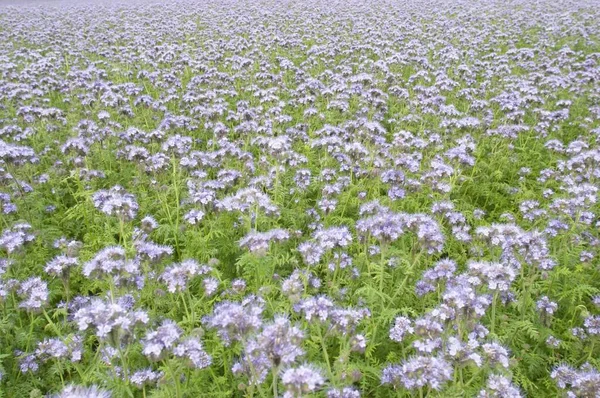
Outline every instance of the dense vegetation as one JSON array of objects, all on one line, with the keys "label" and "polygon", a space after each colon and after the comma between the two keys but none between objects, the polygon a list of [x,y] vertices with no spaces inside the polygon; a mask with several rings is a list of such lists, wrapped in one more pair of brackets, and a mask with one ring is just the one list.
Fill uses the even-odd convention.
[{"label": "dense vegetation", "polygon": [[297,1],[166,1],[162,2],[72,3],[52,2],[0,8],[0,397],[329,397],[600,397],[600,210],[597,202],[600,176],[600,3],[593,1]]}]

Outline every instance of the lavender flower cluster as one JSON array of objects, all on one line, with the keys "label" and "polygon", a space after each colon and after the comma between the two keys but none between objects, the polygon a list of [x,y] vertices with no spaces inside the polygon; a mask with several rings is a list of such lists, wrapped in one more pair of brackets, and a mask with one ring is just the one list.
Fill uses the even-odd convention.
[{"label": "lavender flower cluster", "polygon": [[0,395],[65,397],[168,396],[245,396],[357,398],[361,396],[600,397],[600,208],[600,5],[597,0],[451,0],[443,1],[308,0],[304,1],[169,0],[31,2],[25,5],[0,4],[0,374]]}]

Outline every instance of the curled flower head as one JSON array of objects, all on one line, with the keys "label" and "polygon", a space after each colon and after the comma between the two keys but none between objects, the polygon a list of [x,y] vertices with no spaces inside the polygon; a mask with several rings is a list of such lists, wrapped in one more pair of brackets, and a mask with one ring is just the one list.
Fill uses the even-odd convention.
[{"label": "curled flower head", "polygon": [[139,207],[134,195],[126,192],[121,186],[117,185],[108,190],[100,190],[92,195],[92,199],[94,206],[102,212],[108,215],[117,217],[124,221],[129,221],[135,218]]},{"label": "curled flower head", "polygon": [[319,370],[310,365],[302,365],[295,368],[290,368],[284,371],[281,378],[282,383],[286,390],[284,394],[284,398],[292,398],[301,397],[316,390],[319,387],[324,384],[325,380],[322,376]]}]

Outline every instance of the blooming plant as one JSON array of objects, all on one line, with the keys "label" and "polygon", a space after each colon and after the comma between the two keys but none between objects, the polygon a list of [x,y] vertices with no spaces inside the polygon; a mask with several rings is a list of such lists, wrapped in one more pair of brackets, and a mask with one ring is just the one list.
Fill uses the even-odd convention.
[{"label": "blooming plant", "polygon": [[0,6],[0,397],[329,397],[600,397],[600,2],[596,0],[443,0],[338,0],[274,1],[224,0],[30,1]]}]

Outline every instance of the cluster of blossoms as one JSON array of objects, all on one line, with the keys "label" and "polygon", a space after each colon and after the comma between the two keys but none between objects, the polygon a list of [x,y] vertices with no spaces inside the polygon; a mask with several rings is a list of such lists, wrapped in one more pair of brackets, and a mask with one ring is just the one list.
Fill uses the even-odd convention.
[{"label": "cluster of blossoms", "polygon": [[202,342],[197,337],[191,337],[183,338],[183,332],[176,323],[170,320],[166,320],[155,330],[149,331],[142,341],[142,353],[148,358],[153,361],[157,361],[164,360],[167,355],[171,354],[177,357],[185,358],[194,369],[204,369],[212,363],[212,358],[204,350]]},{"label": "cluster of blossoms", "polygon": [[356,228],[361,240],[365,240],[370,237],[375,239],[382,244],[389,244],[397,240],[403,235],[410,232],[415,234],[421,247],[429,253],[439,253],[444,247],[445,238],[440,226],[434,219],[425,214],[416,214],[394,213],[385,208],[377,208],[376,214],[360,219],[356,223]]},{"label": "cluster of blossoms", "polygon": [[186,290],[188,282],[196,276],[209,274],[213,269],[207,265],[200,265],[194,260],[189,259],[166,267],[164,271],[160,276],[159,279],[165,282],[169,292],[173,293]]},{"label": "cluster of blossoms", "polygon": [[[469,364],[479,368],[486,366],[505,370],[509,368],[509,351],[497,342],[488,339],[489,331],[479,323],[492,303],[492,297],[486,291],[498,293],[508,292],[516,276],[516,271],[511,264],[476,261],[468,261],[466,273],[456,274],[457,264],[453,260],[445,259],[435,263],[433,267],[425,271],[421,280],[417,285],[417,293],[424,294],[436,290],[441,283],[444,287],[441,293],[442,303],[414,321],[405,316],[397,317],[389,332],[390,339],[403,344],[410,343],[419,355],[398,365],[392,364],[384,369],[381,380],[385,384],[390,384],[396,388],[418,389],[425,387],[438,390],[453,377],[455,368]],[[512,386],[509,381],[502,376],[490,376],[487,389],[480,392],[481,397],[493,397],[503,393],[505,386],[508,396],[520,396],[520,391]]]},{"label": "cluster of blossoms", "polygon": [[74,385],[70,385],[66,387],[59,393],[52,395],[51,398],[80,398],[84,397],[89,398],[111,398],[113,395],[108,391],[102,389],[96,386],[87,387]]},{"label": "cluster of blossoms", "polygon": [[[598,207],[600,175],[600,81],[598,46],[600,11],[596,0],[537,1],[464,0],[395,2],[310,0],[291,2],[216,0],[158,0],[103,4],[69,2],[0,8],[0,253],[0,304],[4,309],[0,378],[9,396],[19,396],[33,384],[51,387],[74,370],[61,364],[95,358],[111,366],[109,375],[93,363],[94,376],[112,387],[123,383],[170,397],[180,381],[168,362],[203,370],[232,352],[238,355],[231,369],[251,395],[269,381],[287,398],[318,394],[340,398],[390,394],[386,387],[444,396],[453,378],[469,374],[464,393],[483,398],[534,395],[556,396],[556,386],[570,396],[597,396],[599,372],[590,365],[556,368],[552,375],[540,363],[597,363],[600,322],[596,264],[600,250]],[[224,383],[221,372],[200,371],[182,394],[213,396]],[[7,365],[15,352],[23,374],[54,358],[57,366],[33,382]],[[58,397],[107,397],[111,394],[96,387],[66,386]],[[205,349],[194,324],[199,319],[214,337]],[[131,354],[139,368],[128,370],[121,351]],[[85,214],[90,196],[97,214]],[[243,252],[256,260],[249,271]],[[355,376],[358,369],[368,370],[368,377]],[[105,219],[117,218],[119,231]],[[165,359],[164,373],[154,364]]]},{"label": "cluster of blossoms", "polygon": [[309,271],[305,270],[295,269],[290,276],[282,281],[281,286],[281,292],[293,303],[299,302],[304,294],[311,288],[318,289],[321,285],[321,280]]},{"label": "cluster of blossoms", "polygon": [[130,376],[130,380],[132,384],[139,388],[143,388],[149,386],[156,385],[160,380],[164,378],[164,372],[160,371],[155,371],[150,368],[140,370],[136,371]]},{"label": "cluster of blossoms", "polygon": [[31,242],[35,239],[35,235],[31,233],[32,226],[26,223],[19,223],[14,225],[10,228],[3,231],[0,237],[0,248],[4,249],[9,255],[25,245],[26,243]]},{"label": "cluster of blossoms", "polygon": [[215,306],[212,314],[205,317],[203,321],[206,326],[211,329],[215,329],[218,335],[225,345],[229,346],[232,342],[244,340],[250,334],[257,331],[263,323],[261,315],[264,310],[264,300],[255,296],[248,296],[239,303],[222,301]]},{"label": "cluster of blossoms", "polygon": [[514,224],[493,224],[488,227],[480,227],[476,229],[476,234],[478,238],[493,246],[501,249],[504,261],[511,262],[520,267],[524,265],[533,266],[537,267],[542,270],[550,270],[556,265],[556,261],[551,257],[546,237],[541,233],[537,231],[527,232],[520,227]]},{"label": "cluster of blossoms", "polygon": [[226,197],[218,201],[215,205],[218,210],[231,212],[234,211],[238,211],[244,213],[250,213],[255,216],[257,211],[260,210],[269,215],[277,215],[279,211],[278,207],[272,202],[269,196],[255,188],[246,188],[238,191],[234,195]]},{"label": "cluster of blossoms", "polygon": [[281,316],[276,316],[272,323],[263,325],[261,331],[245,342],[243,354],[241,360],[233,365],[232,370],[234,374],[246,374],[250,383],[257,384],[263,382],[267,375],[274,369],[277,371],[282,367],[287,367],[293,365],[296,361],[298,357],[304,356],[304,350],[300,347],[305,336],[303,331],[296,326],[292,325],[288,318]]},{"label": "cluster of blossoms", "polygon": [[286,390],[283,395],[284,398],[298,398],[315,391],[315,390],[326,382],[320,371],[310,366],[302,365],[295,368],[290,368],[283,372],[281,380]]},{"label": "cluster of blossoms", "polygon": [[478,398],[522,398],[523,396],[521,392],[518,387],[514,386],[509,379],[504,376],[496,374],[491,374],[488,378],[486,385],[486,389],[480,391]]},{"label": "cluster of blossoms", "polygon": [[[4,299],[12,292],[13,294],[15,291],[21,300],[17,307],[32,313],[40,313],[48,303],[50,294],[50,291],[46,282],[39,277],[32,277],[20,282],[15,279],[9,279],[5,281],[0,281],[0,299]],[[0,266],[0,276],[5,273],[5,269]],[[7,266],[9,262],[4,260],[3,265]]]},{"label": "cluster of blossoms", "polygon": [[556,382],[559,388],[567,392],[567,396],[578,397],[590,397],[597,396],[600,389],[600,372],[587,362],[579,368],[581,369],[575,369],[567,365],[561,365],[557,367],[552,371],[551,376]]},{"label": "cluster of blossoms", "polygon": [[53,246],[58,249],[62,249],[63,253],[56,256],[46,264],[44,270],[47,274],[68,279],[69,273],[72,268],[79,265],[79,261],[77,257],[82,246],[82,242],[74,240],[67,240],[66,238],[62,238],[56,241],[55,241]]},{"label": "cluster of blossoms", "polygon": [[343,249],[350,245],[352,241],[352,235],[347,227],[333,227],[316,230],[313,234],[313,239],[302,243],[298,246],[298,250],[302,256],[305,263],[309,265],[314,265],[318,264],[325,253],[335,249]]},{"label": "cluster of blossoms", "polygon": [[406,361],[400,366],[393,365],[384,369],[381,379],[383,384],[391,384],[396,388],[403,387],[407,389],[418,389],[426,386],[435,390],[440,390],[445,383],[452,378],[453,372],[452,367],[443,358],[427,356],[417,356]]},{"label": "cluster of blossoms", "polygon": [[48,338],[42,341],[38,342],[36,350],[31,354],[24,354],[20,362],[20,371],[25,372],[30,371],[34,372],[38,370],[40,365],[52,360],[63,360],[75,363],[81,361],[83,353],[83,338],[77,334],[64,340],[59,338]]},{"label": "cluster of blossoms", "polygon": [[257,254],[263,253],[267,251],[271,242],[282,242],[287,240],[291,237],[288,231],[281,229],[274,229],[266,232],[250,232],[239,241],[239,247],[246,248],[251,252]]},{"label": "cluster of blossoms", "polygon": [[107,247],[101,250],[90,260],[84,264],[82,272],[84,276],[89,278],[92,277],[98,278],[131,275],[137,274],[139,270],[139,263],[134,260],[130,260],[126,258],[126,252],[124,248],[119,246],[112,247]]},{"label": "cluster of blossoms", "polygon": [[367,308],[344,308],[337,305],[328,297],[324,295],[318,296],[310,296],[294,304],[294,310],[302,314],[305,320],[314,324],[326,326],[326,336],[338,336],[347,341],[350,351],[354,352],[363,353],[366,348],[367,340],[365,336],[357,331],[359,324],[370,317],[372,312]]},{"label": "cluster of blossoms", "polygon": [[77,325],[79,330],[84,331],[94,327],[94,332],[97,338],[104,341],[108,341],[112,346],[119,347],[123,343],[127,343],[133,341],[136,328],[148,324],[150,319],[146,311],[133,309],[135,301],[132,296],[123,296],[115,301],[98,298],[93,298],[81,304],[80,308],[76,309],[73,314],[73,320]]},{"label": "cluster of blossoms", "polygon": [[92,196],[92,200],[95,207],[102,212],[110,216],[115,216],[124,221],[131,221],[136,217],[139,207],[134,195],[126,192],[123,187],[117,185],[107,190],[102,190],[95,192]]}]

